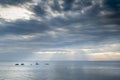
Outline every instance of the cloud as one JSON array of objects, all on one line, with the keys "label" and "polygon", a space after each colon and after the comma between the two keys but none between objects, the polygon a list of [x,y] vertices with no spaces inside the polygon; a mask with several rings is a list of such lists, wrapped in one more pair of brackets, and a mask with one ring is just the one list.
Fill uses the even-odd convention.
[{"label": "cloud", "polygon": [[23,20],[30,20],[30,17],[31,19],[34,14],[35,13],[30,12],[30,11],[23,7],[9,6],[6,7],[0,6],[0,17],[6,21],[10,22],[15,21],[20,19]]},{"label": "cloud", "polygon": [[3,35],[9,34],[13,34],[17,35],[16,34],[20,35],[24,34],[23,35],[35,33],[41,33],[45,31],[50,29],[51,28],[47,26],[49,25],[42,23],[41,23],[35,20],[29,20],[25,21],[19,20],[15,22],[9,22],[4,25],[2,25],[2,28],[0,30],[1,30],[0,34]]},{"label": "cloud", "polygon": [[[21,1],[23,0],[16,2],[10,2],[13,0],[8,0],[8,2],[4,1],[2,3],[0,7],[0,39],[1,37],[0,43],[1,53],[10,53],[20,52],[21,49],[25,54],[39,53],[36,55],[41,54],[52,54],[53,56],[52,58],[57,57],[54,55],[61,54],[65,54],[69,55],[70,59],[75,58],[73,59],[85,58],[86,60],[92,58],[93,56],[96,61],[96,57],[101,56],[101,59],[110,59],[109,57],[105,56],[103,57],[104,53],[107,54],[110,52],[109,56],[110,55],[114,55],[114,53],[120,54],[118,53],[120,52],[118,48],[120,44],[119,43],[120,28],[119,27],[120,23],[119,22],[119,5],[118,0],[87,0],[58,0],[60,1],[54,0],[33,0],[30,2],[26,0],[25,1],[27,2]],[[5,52],[4,49],[5,45],[8,50],[8,51]],[[71,53],[72,53],[77,56],[70,57]],[[115,54],[114,59],[118,59]],[[19,50],[15,48],[15,47],[19,47]],[[12,45],[14,49],[10,48]],[[100,54],[98,53],[102,53],[102,57]]]},{"label": "cloud", "polygon": [[16,5],[23,4],[27,2],[31,2],[33,0],[1,0],[0,3],[0,5],[5,5],[3,6],[8,5]]},{"label": "cloud", "polygon": [[120,58],[120,53],[107,52],[103,52],[105,53],[100,53],[88,54],[91,60],[119,60]]}]

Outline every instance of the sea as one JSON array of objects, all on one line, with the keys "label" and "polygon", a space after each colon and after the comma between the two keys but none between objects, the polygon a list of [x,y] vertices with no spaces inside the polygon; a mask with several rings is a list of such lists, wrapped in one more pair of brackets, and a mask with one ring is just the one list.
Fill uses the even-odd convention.
[{"label": "sea", "polygon": [[0,80],[120,80],[120,61],[0,61]]}]

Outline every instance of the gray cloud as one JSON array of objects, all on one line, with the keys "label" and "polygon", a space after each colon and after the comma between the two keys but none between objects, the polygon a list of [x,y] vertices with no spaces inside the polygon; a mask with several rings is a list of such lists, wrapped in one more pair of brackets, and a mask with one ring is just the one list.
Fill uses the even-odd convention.
[{"label": "gray cloud", "polygon": [[[22,19],[17,19],[14,21],[10,21],[8,22],[1,18],[0,23],[0,39],[1,37],[0,43],[1,43],[0,47],[2,47],[6,46],[9,53],[10,51],[12,54],[13,49],[9,48],[14,45],[14,49],[15,53],[20,51],[23,50],[23,52],[28,54],[42,50],[52,49],[56,52],[56,49],[68,48],[72,48],[83,49],[81,48],[88,49],[93,48],[97,49],[90,52],[104,52],[108,51],[113,52],[119,52],[119,51],[116,46],[114,49],[110,50],[110,47],[109,49],[101,50],[100,48],[104,48],[105,45],[109,46],[112,44],[118,44],[119,42],[120,36],[120,29],[119,24],[120,26],[119,5],[119,1],[117,0],[100,0],[102,1],[96,0],[86,0],[88,1],[82,0],[58,0],[60,1],[54,0],[42,0],[36,2],[34,1],[30,3],[34,5],[26,4],[24,5],[28,6],[27,10],[33,13],[33,18],[32,18],[28,20]],[[4,4],[13,5],[25,3],[23,1],[14,3],[13,4],[10,0],[10,3],[3,1]],[[89,51],[87,52],[81,51],[81,53],[89,53]],[[19,47],[17,46],[22,46],[18,48],[20,49],[19,50],[15,48],[15,47]],[[1,51],[2,52],[4,53],[3,47]],[[102,44],[103,46],[104,47],[100,47]],[[95,46],[100,46],[98,48]],[[32,51],[31,49],[32,46]]]},{"label": "gray cloud", "polygon": [[2,35],[9,34],[13,34],[18,35],[16,34],[20,35],[23,35],[35,33],[42,33],[47,30],[50,30],[50,26],[49,28],[48,25],[44,23],[41,23],[35,20],[23,21],[20,20],[19,22],[19,20],[15,22],[10,23],[12,22],[9,23],[9,22],[2,26],[1,25],[2,28],[0,30],[0,34]]},{"label": "gray cloud", "polygon": [[23,4],[27,2],[31,2],[33,0],[0,0],[0,5],[6,6],[7,5],[16,5]]}]

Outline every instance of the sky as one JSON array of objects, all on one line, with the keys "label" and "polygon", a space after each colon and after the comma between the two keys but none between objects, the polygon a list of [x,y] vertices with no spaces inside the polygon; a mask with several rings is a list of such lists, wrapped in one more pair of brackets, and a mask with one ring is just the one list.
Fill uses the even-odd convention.
[{"label": "sky", "polygon": [[5,60],[88,60],[92,61],[101,60],[120,60],[120,6],[120,0],[0,0],[0,61]]}]

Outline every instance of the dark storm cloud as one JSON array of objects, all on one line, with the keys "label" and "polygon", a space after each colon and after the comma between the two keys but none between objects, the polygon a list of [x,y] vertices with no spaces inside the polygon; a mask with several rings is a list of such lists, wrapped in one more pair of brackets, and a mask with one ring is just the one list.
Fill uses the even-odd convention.
[{"label": "dark storm cloud", "polygon": [[103,7],[104,5],[103,10],[106,10],[113,13],[114,14],[108,15],[106,15],[106,17],[111,18],[119,18],[120,17],[119,12],[120,14],[120,1],[118,0],[105,0],[103,5]]},{"label": "dark storm cloud", "polygon": [[[61,15],[61,13],[65,14],[64,17],[59,16],[53,17],[47,20],[48,19],[43,19],[42,23],[36,20],[20,21],[19,21],[7,23],[6,27],[2,27],[0,33],[3,34],[25,34],[40,33],[44,33],[44,31],[51,31],[50,26],[52,26],[52,29],[62,27],[60,28],[65,28],[65,29],[69,30],[68,35],[70,34],[74,34],[74,36],[81,34],[86,35],[93,36],[97,36],[97,37],[99,41],[99,39],[98,37],[109,36],[113,36],[114,38],[114,35],[118,36],[119,34],[120,27],[119,26],[119,17],[118,12],[119,14],[119,5],[118,0],[103,0],[102,4],[101,2],[100,4],[99,1],[96,1],[96,4],[94,4],[91,2],[96,0],[90,0],[84,1],[86,0],[63,0],[63,3],[64,4],[60,5],[60,1],[62,1],[62,0],[58,1],[54,0],[50,0],[54,3],[52,4],[50,4],[48,0],[44,1],[42,1],[38,3],[39,4],[32,7],[31,7],[34,13],[36,13],[36,17],[40,18],[44,16],[50,16],[49,11],[47,11],[47,7],[50,7],[53,13],[55,14],[54,11],[58,11]],[[84,10],[89,7],[91,7],[87,10]],[[80,13],[76,15],[74,13]],[[62,6],[63,8],[63,9],[59,7]],[[75,6],[77,7],[74,8],[74,6]],[[79,10],[77,9],[76,8],[79,8]],[[102,7],[100,6],[101,4],[102,6]],[[80,12],[84,11],[83,12],[83,13]],[[103,13],[103,14],[101,13],[102,11]],[[70,15],[67,14],[70,13]],[[69,11],[71,12],[66,12]],[[113,25],[112,27],[110,26]],[[75,27],[77,26],[78,28]],[[2,26],[4,26],[3,24]],[[60,11],[62,12],[59,12]],[[107,13],[108,12],[110,13]]]},{"label": "dark storm cloud", "polygon": [[[77,44],[83,42],[81,43],[89,42],[93,42],[94,44],[100,42],[104,41],[104,40],[108,41],[112,39],[119,39],[120,37],[119,38],[120,33],[120,29],[119,25],[120,19],[118,18],[120,18],[118,14],[119,14],[119,5],[118,0],[110,1],[112,0],[104,0],[102,4],[98,3],[94,5],[93,6],[90,2],[88,5],[88,1],[86,4],[84,0],[82,5],[92,6],[90,9],[83,14],[77,15],[79,16],[72,17],[73,14],[74,16],[74,13],[71,13],[71,16],[65,15],[67,16],[67,19],[62,18],[58,17],[53,18],[50,22],[47,22],[54,26],[57,26],[58,25],[65,28],[69,30],[69,33],[74,35],[73,37],[69,37],[68,39],[68,44],[67,42],[66,45],[72,44],[72,42],[69,42],[69,40],[74,39],[72,38],[77,38],[78,40],[76,41],[78,42],[73,42],[73,45],[75,43]],[[71,0],[70,3],[68,6],[72,6],[73,2]],[[69,7],[68,11],[69,10],[72,11],[73,9]],[[82,9],[86,8],[84,7],[86,6],[82,6]],[[75,26],[77,26],[80,28],[75,28]],[[86,36],[79,36],[80,34]],[[96,37],[91,38],[89,37],[94,36]],[[103,11],[104,14],[100,13]],[[87,36],[89,38],[84,38]],[[79,38],[78,39],[77,37],[81,37]],[[75,37],[76,35],[78,36],[76,37]],[[80,39],[83,38],[83,40]],[[65,45],[65,43],[63,44]],[[67,4],[66,5],[67,7]],[[110,13],[107,13],[108,12]]]},{"label": "dark storm cloud", "polygon": [[[65,13],[65,18],[63,17],[58,16],[56,17],[51,17],[49,20],[43,19],[43,22],[40,22],[36,20],[21,21],[11,22],[13,23],[8,23],[8,25],[4,25],[7,27],[2,27],[0,33],[3,34],[21,34],[23,35],[37,33],[44,33],[45,31],[49,31],[53,30],[54,32],[54,28],[64,28],[68,30],[70,30],[69,31],[66,36],[71,34],[75,35],[72,37],[68,37],[68,41],[70,38],[77,37],[75,36],[80,37],[79,34],[88,36],[88,38],[87,40],[94,41],[95,39],[95,42],[98,41],[102,40],[102,38],[106,39],[110,37],[119,38],[119,29],[120,31],[119,23],[119,19],[118,15],[117,15],[119,11],[118,4],[118,0],[110,1],[112,0],[104,0],[102,4],[98,3],[100,2],[95,2],[97,3],[93,5],[92,2],[94,0],[83,1],[85,0],[77,0],[79,1],[73,0],[63,0],[63,4],[61,6],[63,6],[63,9],[60,8],[60,4],[59,4],[60,2],[55,0],[51,0],[53,1],[53,4],[49,4],[49,1],[43,1],[39,3],[39,4],[32,7],[35,14],[36,12],[37,16],[38,17],[42,17],[48,15],[48,16],[51,14],[47,14],[50,12],[46,10],[47,8],[47,6],[51,8],[53,11],[53,12],[57,10],[59,12],[60,10],[63,11],[59,13]],[[91,7],[90,6],[92,7],[86,11],[85,12],[81,14],[81,10],[85,11],[83,10],[87,7]],[[101,11],[106,11],[105,14],[107,15],[102,14],[101,15]],[[66,11],[70,11],[71,14],[69,16]],[[96,37],[91,39],[89,36],[96,36]],[[106,12],[110,12],[113,14],[107,14]],[[76,6],[78,6],[74,9],[73,7],[74,5]],[[77,12],[80,14],[76,15],[73,13],[77,13]],[[118,16],[116,17],[110,17],[111,16]],[[46,36],[46,40],[47,39],[49,36]],[[50,26],[52,26],[52,29],[50,29]],[[77,8],[79,8],[79,13],[78,11],[78,10]],[[84,40],[82,41],[86,42],[86,40]],[[102,7],[100,6],[101,4],[102,6]],[[82,37],[83,39],[85,38],[83,37]],[[78,41],[80,41],[79,38]],[[75,27],[77,26],[78,28]],[[112,28],[111,26],[112,24]],[[45,4],[42,4],[43,3]],[[109,15],[109,18],[108,16]],[[64,35],[63,36],[64,38]]]},{"label": "dark storm cloud", "polygon": [[35,33],[43,33],[45,31],[50,30],[50,26],[49,28],[48,25],[44,23],[41,23],[35,20],[21,21],[17,20],[19,21],[14,22],[10,23],[12,22],[8,23],[5,24],[7,25],[2,25],[0,29],[0,34],[2,35],[9,34],[22,35],[30,34]]},{"label": "dark storm cloud", "polygon": [[24,4],[24,3],[32,1],[33,0],[0,0],[0,5],[13,5]]},{"label": "dark storm cloud", "polygon": [[[52,1],[47,0],[43,1],[45,0],[41,1],[40,3],[37,4],[39,5],[33,6],[33,11],[39,16],[41,16],[42,13],[42,15],[45,14],[50,15],[48,14],[47,13],[47,7],[51,8],[52,12],[58,11],[57,12],[61,13],[64,12],[62,13],[69,11],[79,11],[85,7],[91,6],[92,5],[92,1],[90,0],[85,1],[83,0],[77,0],[79,1],[75,0],[50,0]],[[52,4],[49,2],[54,2]]]},{"label": "dark storm cloud", "polygon": [[118,0],[105,0],[104,2],[104,6],[108,9],[110,10],[117,11],[119,12],[120,8],[120,1]]},{"label": "dark storm cloud", "polygon": [[72,8],[73,2],[76,0],[64,0],[64,4],[63,4],[65,12],[66,11],[73,9]]},{"label": "dark storm cloud", "polygon": [[61,12],[62,8],[61,10],[61,6],[58,1],[59,0],[54,0],[53,4],[54,3],[55,4],[51,5],[51,8],[56,11]]},{"label": "dark storm cloud", "polygon": [[40,6],[41,5],[37,5],[33,7],[33,11],[39,16],[44,16],[46,13],[45,9]]}]

